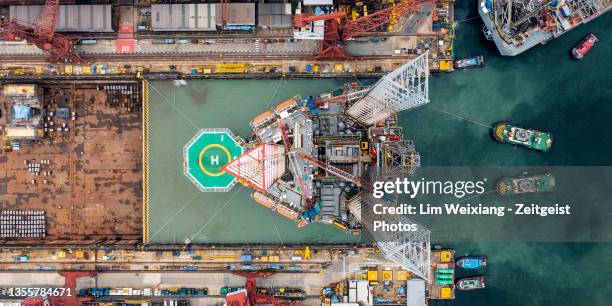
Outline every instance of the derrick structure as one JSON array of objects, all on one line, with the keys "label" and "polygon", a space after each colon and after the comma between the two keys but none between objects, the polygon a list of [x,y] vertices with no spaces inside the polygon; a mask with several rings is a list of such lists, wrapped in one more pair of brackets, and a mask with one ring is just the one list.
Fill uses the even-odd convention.
[{"label": "derrick structure", "polygon": [[[529,28],[530,19],[535,18],[539,18],[543,20],[548,17],[554,21],[550,22],[553,34],[557,35],[565,31],[560,17],[553,11],[566,4],[569,8],[569,12],[575,13],[576,15],[586,19],[610,9],[612,5],[612,1],[608,0],[569,0],[563,1],[541,0],[495,0],[493,5],[492,14],[493,21],[499,35],[504,41],[509,42],[518,34],[520,34]],[[576,21],[571,22],[576,24]],[[541,27],[546,28],[546,26]]]},{"label": "derrick structure", "polygon": [[[428,54],[427,52],[380,79],[366,95],[352,105],[347,111],[349,115],[364,125],[369,126],[392,119],[397,113],[428,103]],[[362,194],[349,201],[348,206],[351,213],[375,239],[377,245],[386,258],[424,279],[429,281],[431,272],[430,261],[430,230],[412,220],[404,215],[385,216],[384,221],[392,223],[417,224],[417,231],[377,232],[373,231],[373,221],[381,218],[373,213],[372,206],[383,200],[373,198],[369,185],[365,184]],[[371,173],[370,180],[382,180],[411,175],[420,164],[420,158],[411,141],[401,140],[401,135],[396,134],[392,136],[379,137],[380,142],[376,143],[375,149],[376,155],[376,171]],[[370,137],[375,139],[378,132],[385,135],[389,132],[385,127],[370,127]],[[389,199],[387,204],[394,205],[397,199]],[[395,133],[401,133],[400,127]]]},{"label": "derrick structure", "polygon": [[410,140],[406,140],[402,141],[390,141],[382,143],[379,147],[376,148],[379,153],[376,155],[381,158],[377,162],[377,173],[376,173],[378,180],[389,179],[393,179],[397,177],[405,177],[413,174],[420,165],[420,155],[415,150],[414,143]]},{"label": "derrick structure", "polygon": [[371,126],[399,112],[425,104],[429,102],[428,93],[428,50],[426,52],[408,63],[381,78],[366,95],[350,107],[347,111],[348,115],[367,126]]},{"label": "derrick structure", "polygon": [[234,160],[223,167],[223,170],[238,178],[242,182],[250,186],[259,191],[265,192],[275,181],[285,173],[285,150],[283,146],[265,143],[257,146]]}]

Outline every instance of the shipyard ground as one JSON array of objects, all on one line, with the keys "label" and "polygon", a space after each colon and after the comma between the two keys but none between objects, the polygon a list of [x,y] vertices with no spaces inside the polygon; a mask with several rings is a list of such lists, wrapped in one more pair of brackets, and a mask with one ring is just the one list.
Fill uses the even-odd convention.
[{"label": "shipyard ground", "polygon": [[[136,242],[140,240],[142,226],[141,219],[142,178],[141,167],[142,152],[141,147],[141,117],[139,112],[129,112],[121,107],[112,107],[106,104],[106,94],[94,85],[66,84],[47,88],[44,101],[50,108],[67,107],[76,112],[76,120],[55,119],[55,127],[66,122],[70,131],[52,132],[50,139],[21,146],[19,150],[3,154],[0,158],[0,169],[2,173],[0,203],[1,210],[45,210],[47,219],[47,238],[29,242],[33,244],[55,244],[109,242],[119,240]],[[43,171],[52,171],[49,175],[36,176],[28,170],[25,160],[32,161],[50,160],[50,164],[41,166]],[[6,100],[0,96],[2,114],[8,114]],[[17,242],[22,244],[28,242],[10,240],[2,242],[9,244]]]},{"label": "shipyard ground", "polygon": [[[220,269],[208,271],[184,271],[168,269],[157,271],[130,270],[143,265],[136,262],[144,260],[149,267],[162,266],[169,267],[173,265],[181,268],[191,260],[187,252],[180,252],[180,257],[174,257],[174,252],[168,251],[147,252],[116,251],[104,254],[114,257],[108,263],[128,269],[105,272],[99,272],[96,276],[77,279],[76,289],[97,287],[124,288],[172,288],[183,287],[208,288],[209,295],[196,301],[207,306],[224,300],[220,293],[221,287],[244,287],[244,278],[226,269]],[[395,284],[391,292],[373,291],[376,296],[386,296],[397,299],[395,288],[401,286],[410,275],[396,268],[394,264],[385,261],[381,254],[372,248],[348,249],[335,249],[313,249],[310,258],[291,262],[291,266],[302,266],[303,270],[299,272],[288,272],[284,271],[258,278],[257,283],[259,287],[281,287],[288,286],[305,289],[307,305],[320,305],[321,289],[349,279],[371,279],[371,273],[367,277],[362,271],[375,271],[379,278],[375,282],[382,279],[383,271],[391,272],[391,277]],[[8,269],[0,280],[0,287],[10,286],[47,287],[63,286],[64,278],[53,271],[33,273],[26,270],[17,270],[13,267],[42,265],[41,261],[57,255],[38,250],[30,253],[33,263],[12,263],[5,252],[1,258],[0,265],[2,269]],[[198,265],[215,262],[220,266],[237,259],[242,252],[214,250],[199,250],[194,254],[202,254],[203,258]],[[58,266],[58,261],[74,267],[83,266],[93,262],[104,263],[98,255],[102,250],[96,252],[84,250],[89,254],[87,259],[76,259],[73,254],[66,254],[66,258],[60,259],[51,265]],[[281,265],[297,253],[304,255],[303,249],[286,249],[282,251],[267,250],[267,254],[278,254]],[[263,257],[257,256],[260,250],[252,250],[248,252],[256,255],[253,262],[247,263],[254,265],[264,264]],[[118,301],[131,298],[127,296],[111,296],[98,299],[99,301],[108,300]],[[150,299],[155,301],[164,297],[130,297]],[[174,260],[174,263],[162,263],[167,260]],[[236,266],[241,264],[236,260]],[[430,287],[432,291],[437,287]]]}]

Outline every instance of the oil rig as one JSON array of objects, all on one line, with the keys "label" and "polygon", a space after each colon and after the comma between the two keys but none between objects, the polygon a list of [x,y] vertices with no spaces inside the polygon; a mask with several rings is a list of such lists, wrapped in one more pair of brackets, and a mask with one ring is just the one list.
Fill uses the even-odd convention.
[{"label": "oil rig", "polygon": [[612,8],[612,1],[607,0],[485,0],[480,0],[478,12],[485,24],[483,31],[488,40],[493,40],[502,55],[511,56],[517,55],[537,45],[542,44],[563,34],[582,24],[594,19],[608,11]]},{"label": "oil rig", "polygon": [[[252,198],[258,203],[294,221],[301,227],[314,222],[330,223],[358,235],[361,228],[368,230],[368,222],[362,222],[369,209],[362,206],[372,204],[368,199],[373,181],[412,175],[421,162],[412,140],[404,140],[404,133],[397,120],[398,113],[428,103],[428,53],[425,53],[382,78],[372,86],[347,85],[332,93],[323,94],[316,97],[293,97],[254,118],[251,122],[254,137],[246,142],[250,149],[224,166],[222,170],[236,177],[238,181],[253,188]],[[429,259],[429,230],[421,226],[418,231],[411,233],[400,233],[380,245],[382,250],[403,267],[426,279],[430,270]]]}]

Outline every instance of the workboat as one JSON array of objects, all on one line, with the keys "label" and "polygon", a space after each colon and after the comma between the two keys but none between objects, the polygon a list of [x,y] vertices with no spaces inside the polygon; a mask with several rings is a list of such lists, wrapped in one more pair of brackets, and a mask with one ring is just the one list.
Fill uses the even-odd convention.
[{"label": "workboat", "polygon": [[484,256],[467,256],[460,258],[457,262],[457,266],[458,266],[464,269],[484,269],[486,266],[486,257]]},{"label": "workboat", "polygon": [[463,69],[480,68],[484,67],[484,57],[481,55],[477,56],[474,56],[461,59],[458,59],[454,60],[453,65],[455,69]]},{"label": "workboat", "polygon": [[481,289],[485,288],[485,280],[483,276],[479,276],[477,277],[470,277],[459,279],[456,284],[457,288],[460,290],[470,290]]},{"label": "workboat", "polygon": [[551,149],[552,143],[552,136],[550,133],[542,132],[536,130],[526,129],[510,125],[508,122],[498,122],[493,126],[492,131],[493,136],[498,142],[519,145],[538,151],[547,152]]},{"label": "workboat", "polygon": [[530,175],[525,174],[517,177],[505,177],[499,180],[497,184],[497,192],[501,195],[509,195],[527,193],[531,193],[552,191],[556,185],[555,179],[552,175],[547,173],[548,174]]},{"label": "workboat", "polygon": [[572,49],[572,54],[575,59],[582,59],[592,48],[598,42],[598,38],[592,33],[589,33],[581,42]]}]

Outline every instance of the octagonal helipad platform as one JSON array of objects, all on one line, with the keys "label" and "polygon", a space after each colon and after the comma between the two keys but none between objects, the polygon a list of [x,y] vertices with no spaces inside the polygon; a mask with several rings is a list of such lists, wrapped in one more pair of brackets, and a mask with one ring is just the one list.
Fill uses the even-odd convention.
[{"label": "octagonal helipad platform", "polygon": [[184,174],[203,192],[225,192],[230,190],[236,183],[236,178],[222,170],[221,167],[238,157],[243,153],[243,148],[239,143],[234,135],[229,129],[219,128],[201,129],[183,148],[184,164]]}]

